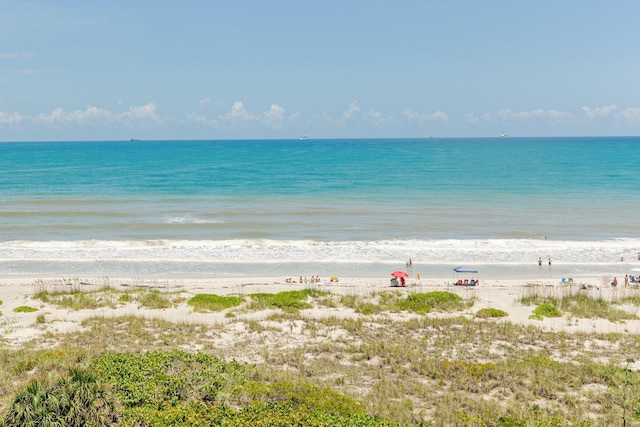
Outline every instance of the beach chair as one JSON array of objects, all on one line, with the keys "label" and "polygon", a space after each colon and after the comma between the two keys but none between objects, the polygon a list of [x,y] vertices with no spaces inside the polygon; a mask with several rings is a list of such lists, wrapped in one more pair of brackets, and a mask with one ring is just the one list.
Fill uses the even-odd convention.
[{"label": "beach chair", "polygon": [[471,279],[469,283],[469,286],[475,286],[475,280]]},{"label": "beach chair", "polygon": [[331,276],[330,278],[330,282],[338,282],[338,277],[336,276]]},{"label": "beach chair", "polygon": [[466,287],[469,283],[469,280],[467,279],[464,280],[464,284]]},{"label": "beach chair", "polygon": [[463,284],[463,283],[462,279],[459,279],[455,285],[460,286],[464,285]]}]

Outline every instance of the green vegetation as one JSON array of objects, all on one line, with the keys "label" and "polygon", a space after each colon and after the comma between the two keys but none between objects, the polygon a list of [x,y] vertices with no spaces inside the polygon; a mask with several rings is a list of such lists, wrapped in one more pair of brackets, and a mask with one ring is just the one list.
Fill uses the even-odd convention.
[{"label": "green vegetation", "polygon": [[[561,297],[532,295],[522,298],[521,301],[524,305],[539,305],[540,307],[534,311],[533,317],[541,321],[543,317],[561,317],[566,311],[571,317],[578,318],[603,318],[613,322],[618,322],[631,319],[637,319],[636,315],[614,307],[612,302],[607,301],[600,297],[596,297],[590,296],[584,293],[579,293],[571,295],[566,295]],[[632,297],[617,302],[617,304],[640,304],[640,298],[636,297]]]},{"label": "green vegetation", "polygon": [[27,306],[18,306],[13,309],[14,312],[19,313],[29,313],[33,312],[38,311],[38,309],[33,307]]},{"label": "green vegetation", "polygon": [[496,318],[507,317],[508,313],[502,310],[493,308],[484,308],[479,310],[476,314],[476,317],[481,318]]},{"label": "green vegetation", "polygon": [[167,295],[156,290],[152,290],[141,293],[138,297],[137,300],[142,307],[153,309],[163,309],[172,307],[172,303],[167,296]]},{"label": "green vegetation", "polygon": [[555,317],[562,317],[563,315],[561,311],[554,305],[547,303],[543,303],[535,308],[530,318],[538,320],[543,320],[544,317],[552,318]]},{"label": "green vegetation", "polygon": [[[121,291],[109,286],[103,286],[95,290],[83,290],[78,287],[73,287],[69,289],[65,287],[58,287],[51,289],[43,286],[35,293],[34,298],[46,303],[52,304],[65,309],[74,310],[93,309],[105,307],[114,308],[126,303],[136,302],[142,307],[153,309],[165,309],[173,306],[174,302],[169,298],[170,294],[153,289],[136,288],[132,290]],[[176,301],[181,301],[177,297]]]},{"label": "green vegetation", "polygon": [[406,299],[401,300],[396,303],[396,307],[401,310],[411,311],[420,314],[424,314],[428,313],[432,310],[445,311],[452,311],[461,310],[467,307],[467,305],[459,295],[448,292],[440,291],[433,291],[435,292],[423,293],[409,294]]},{"label": "green vegetation", "polygon": [[235,307],[241,304],[245,300],[239,296],[222,296],[211,294],[197,294],[188,300],[188,304],[193,307],[196,312],[203,312],[212,311],[216,312]]},{"label": "green vegetation", "polygon": [[69,368],[68,373],[48,382],[33,380],[16,392],[3,421],[2,426],[44,425],[87,426],[193,425],[198,426],[220,425],[229,426],[294,426],[305,425],[328,426],[393,426],[398,424],[367,415],[365,406],[328,388],[315,386],[304,382],[283,382],[265,383],[252,381],[247,375],[254,368],[234,362],[226,362],[213,355],[173,350],[131,354],[121,353],[106,353],[91,361],[87,369]]},{"label": "green vegetation", "polygon": [[296,313],[300,310],[310,308],[313,306],[305,300],[309,298],[311,291],[306,289],[305,290],[281,292],[275,294],[261,293],[251,294],[250,297],[251,300],[246,310],[280,309],[288,313]]},{"label": "green vegetation", "polygon": [[[614,333],[554,332],[538,327],[482,320],[506,316],[503,311],[491,308],[470,311],[473,301],[448,292],[413,293],[402,290],[375,294],[338,296],[311,290],[273,294],[270,299],[262,294],[251,295],[220,324],[173,323],[150,316],[97,317],[83,321],[79,330],[55,333],[50,320],[37,326],[42,335],[30,342],[16,343],[0,336],[0,425],[29,425],[30,420],[48,418],[51,424],[74,425],[74,414],[81,414],[87,425],[149,426],[153,425],[234,426],[453,426],[596,427],[612,425],[640,425],[640,372],[637,368],[640,335],[628,332]],[[602,304],[569,296],[565,297],[526,295],[542,316],[552,312],[575,313],[561,307]],[[310,306],[335,306],[343,316],[317,317],[301,310]],[[134,302],[149,290],[103,291],[117,302],[124,294]],[[611,316],[609,309],[619,310],[616,304],[634,304],[634,299],[603,304],[605,309],[594,311],[602,316]],[[191,303],[185,292],[173,297],[167,293],[161,295],[173,305]],[[397,316],[399,310],[418,314]],[[277,310],[273,313],[258,313],[264,309]]]},{"label": "green vegetation", "polygon": [[95,375],[90,371],[74,368],[70,368],[67,375],[59,378],[52,383],[34,380],[17,392],[2,425],[7,426],[29,426],[33,425],[44,426],[116,426],[119,418],[118,401],[107,384],[97,380]]}]

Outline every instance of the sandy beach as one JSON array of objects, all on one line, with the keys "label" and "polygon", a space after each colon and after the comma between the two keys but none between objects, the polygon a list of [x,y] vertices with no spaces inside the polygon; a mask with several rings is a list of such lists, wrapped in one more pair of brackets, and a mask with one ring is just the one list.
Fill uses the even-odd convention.
[{"label": "sandy beach", "polygon": [[[328,278],[313,283],[292,279],[292,283],[287,283],[287,278],[273,277],[193,278],[60,278],[0,278],[0,325],[2,329],[2,340],[5,346],[17,348],[27,342],[36,340],[48,332],[63,333],[81,330],[83,321],[90,318],[133,316],[162,319],[170,322],[209,325],[223,325],[231,322],[225,311],[214,313],[195,312],[185,301],[197,294],[238,295],[246,296],[255,293],[270,293],[313,288],[334,294],[366,297],[380,292],[415,293],[446,291],[474,301],[473,305],[462,314],[471,318],[482,308],[496,308],[509,314],[498,321],[530,325],[554,332],[615,333],[640,334],[640,320],[630,320],[623,322],[611,322],[605,319],[576,319],[565,316],[557,318],[531,319],[533,307],[524,305],[519,300],[533,292],[539,295],[560,297],[580,292],[610,301],[615,301],[624,297],[640,295],[640,290],[622,285],[615,289],[604,283],[601,277],[576,278],[571,285],[557,282],[514,279],[482,280],[479,287],[453,286],[451,278],[418,279],[409,277],[406,287],[390,287],[388,280],[381,278],[351,277],[339,278],[339,282],[330,282]],[[114,307],[74,310],[61,308],[33,297],[38,291],[63,292],[74,290],[85,292],[95,291],[105,286],[121,290],[149,289],[180,296],[180,302],[169,308],[157,309],[145,308],[134,302],[118,304]],[[316,307],[301,311],[302,318],[355,317],[360,316],[351,309],[331,307]],[[238,313],[233,320],[263,320],[271,311]],[[38,309],[33,312],[14,312],[15,307],[28,306]],[[292,333],[288,338],[293,342],[304,340],[306,335]],[[640,307],[627,305],[620,308],[639,315]],[[394,313],[392,317],[401,320],[413,314]],[[446,316],[442,313],[431,313],[426,316]],[[38,317],[43,315],[47,321],[38,322]]]},{"label": "sandy beach", "polygon": [[[287,277],[247,276],[235,277],[128,278],[124,277],[13,277],[0,279],[0,346],[20,360],[7,369],[6,393],[15,393],[16,386],[37,375],[45,376],[51,367],[106,353],[139,355],[159,351],[212,354],[230,363],[239,362],[276,381],[306,380],[350,396],[365,404],[368,412],[410,425],[448,417],[444,425],[479,425],[471,422],[459,422],[469,410],[491,419],[531,401],[551,414],[558,407],[562,417],[582,417],[603,426],[619,418],[617,406],[592,404],[606,398],[614,400],[622,378],[612,378],[610,372],[638,372],[640,364],[636,354],[640,327],[638,298],[640,291],[633,286],[612,288],[605,277],[574,277],[572,282],[523,280],[519,278],[482,279],[478,287],[453,286],[451,278],[407,279],[407,287],[391,287],[388,279],[379,277],[339,277],[338,282],[323,278],[318,282],[289,283]],[[587,311],[562,310],[561,317],[532,316],[541,303],[524,305],[523,297],[553,297],[556,302],[570,295],[569,303],[599,311],[594,317]],[[189,303],[194,296],[242,296],[220,310],[198,311]],[[417,294],[416,302],[429,293],[436,309],[419,312],[412,309],[410,294]],[[434,291],[445,291],[462,297],[450,310],[444,302],[451,296]],[[18,377],[9,373],[25,364],[30,368]],[[578,395],[579,405],[557,402]],[[307,302],[296,306],[292,302],[301,295]],[[522,412],[521,419],[541,416]],[[259,303],[266,300],[279,301],[284,305]],[[582,295],[603,301],[586,302]],[[281,293],[271,300],[263,294]],[[50,361],[31,364],[40,357]],[[486,412],[500,403],[503,407]],[[314,292],[282,293],[305,290]]]}]

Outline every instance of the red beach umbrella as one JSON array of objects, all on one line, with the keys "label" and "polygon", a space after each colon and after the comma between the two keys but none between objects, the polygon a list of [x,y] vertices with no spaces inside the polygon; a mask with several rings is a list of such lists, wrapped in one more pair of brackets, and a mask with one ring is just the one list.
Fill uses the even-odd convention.
[{"label": "red beach umbrella", "polygon": [[408,278],[409,276],[406,272],[402,271],[393,271],[395,272],[391,273],[391,276],[397,278],[403,277]]}]

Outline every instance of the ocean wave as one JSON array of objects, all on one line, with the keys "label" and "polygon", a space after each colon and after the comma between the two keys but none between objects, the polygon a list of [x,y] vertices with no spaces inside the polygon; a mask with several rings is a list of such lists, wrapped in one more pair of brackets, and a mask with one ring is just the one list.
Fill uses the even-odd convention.
[{"label": "ocean wave", "polygon": [[640,250],[640,239],[619,239],[592,241],[582,241],[531,239],[487,239],[465,240],[454,239],[428,240],[321,241],[312,240],[237,239],[233,240],[138,240],[120,241],[98,240],[56,241],[10,241],[0,242],[0,259],[5,261],[22,260],[108,261],[112,260],[151,261],[248,263],[309,262],[376,263],[400,263],[410,258],[424,264],[489,264],[502,265],[535,263],[540,256],[547,264],[549,257],[554,263],[583,265],[590,264],[606,264],[622,260],[635,261]]},{"label": "ocean wave", "polygon": [[169,224],[223,224],[225,221],[218,219],[209,219],[195,218],[190,215],[184,216],[169,216],[164,219],[164,223]]}]

